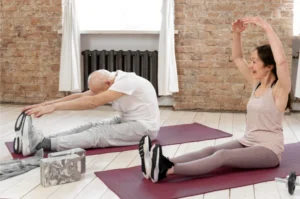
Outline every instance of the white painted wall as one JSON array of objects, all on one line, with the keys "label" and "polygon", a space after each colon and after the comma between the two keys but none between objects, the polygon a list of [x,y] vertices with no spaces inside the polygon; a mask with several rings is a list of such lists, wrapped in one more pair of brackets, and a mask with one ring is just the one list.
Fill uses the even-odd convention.
[{"label": "white painted wall", "polygon": [[113,34],[115,35],[107,34],[84,34],[82,35],[81,36],[81,50],[96,50],[94,49],[101,50],[147,50],[151,51],[154,50],[158,50],[158,48],[159,34]]}]

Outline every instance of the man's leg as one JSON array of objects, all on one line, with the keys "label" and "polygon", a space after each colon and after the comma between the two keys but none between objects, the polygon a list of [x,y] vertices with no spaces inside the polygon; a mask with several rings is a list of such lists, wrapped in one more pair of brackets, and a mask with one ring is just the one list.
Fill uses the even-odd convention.
[{"label": "man's leg", "polygon": [[83,149],[103,147],[118,146],[134,145],[139,143],[139,141],[143,135],[147,135],[148,134],[152,136],[157,133],[149,131],[147,127],[143,123],[136,121],[129,121],[131,122],[126,122],[118,124],[108,125],[98,125],[88,129],[80,133],[72,134],[73,135],[62,136],[51,138],[51,149],[53,150],[60,151],[75,148],[85,148]]},{"label": "man's leg", "polygon": [[[48,136],[50,137],[45,137],[42,141],[42,142],[37,145],[36,149],[40,149],[43,148],[46,150],[51,150],[52,148],[51,143],[51,139],[54,138],[62,136],[66,136],[83,132],[91,128],[102,125],[109,125],[122,123],[120,117],[114,117],[112,118],[96,122],[92,122],[82,125],[79,126],[66,131],[61,132],[53,135]],[[34,130],[35,130],[35,128],[31,128]]]},{"label": "man's leg", "polygon": [[249,147],[234,149],[228,149],[230,150],[223,149],[216,152],[212,155],[201,159],[188,162],[184,163],[175,164],[174,169],[174,174],[191,175],[200,175],[208,173],[220,167],[225,166],[237,168],[251,169],[264,168],[268,168],[278,166],[279,162],[277,155],[272,151],[264,147],[260,146],[252,146],[254,147]]},{"label": "man's leg", "polygon": [[241,148],[245,147],[236,140],[233,140],[219,145],[206,147],[198,151],[193,152],[189,153],[176,157],[170,158],[170,162],[171,161],[174,163],[180,163],[187,162],[200,159],[211,155],[218,151],[222,149],[232,149]]},{"label": "man's leg", "polygon": [[[116,124],[120,123],[121,121],[119,117],[114,117],[114,118],[101,121],[87,124],[79,126],[79,127],[53,135],[48,138],[44,137],[43,133],[39,130],[34,127],[31,123],[31,117],[28,117],[28,120],[26,117],[25,125],[24,126],[25,130],[26,130],[22,140],[22,147],[23,145],[22,152],[24,156],[26,156],[33,153],[37,150],[41,149],[42,148],[46,150],[50,150],[53,149],[52,145],[51,138],[56,138],[62,136],[66,136],[83,132],[91,128],[93,128],[97,126],[101,126],[105,125]],[[27,150],[23,150],[24,147]]]},{"label": "man's leg", "polygon": [[79,133],[89,129],[90,128],[95,127],[99,125],[105,125],[120,124],[121,122],[121,121],[120,117],[116,116],[116,117],[95,122],[90,122],[68,130],[55,134],[49,136],[49,138],[54,138],[56,137],[69,135]]}]

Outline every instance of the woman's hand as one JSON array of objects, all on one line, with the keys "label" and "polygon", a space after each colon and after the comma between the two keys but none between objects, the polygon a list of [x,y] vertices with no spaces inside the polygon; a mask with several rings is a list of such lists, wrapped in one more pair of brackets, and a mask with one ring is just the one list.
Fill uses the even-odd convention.
[{"label": "woman's hand", "polygon": [[256,16],[257,17],[247,17],[242,19],[242,22],[245,24],[254,24],[252,25],[258,26],[264,29],[265,30],[271,27],[269,23],[264,20],[260,17]]},{"label": "woman's hand", "polygon": [[53,105],[48,105],[44,106],[40,106],[33,108],[30,109],[25,112],[28,115],[35,115],[33,116],[37,118],[42,116],[43,115],[51,113],[55,111],[55,109]]},{"label": "woman's hand", "polygon": [[244,31],[247,27],[241,19],[239,19],[235,21],[232,23],[232,31],[238,33],[240,33]]}]

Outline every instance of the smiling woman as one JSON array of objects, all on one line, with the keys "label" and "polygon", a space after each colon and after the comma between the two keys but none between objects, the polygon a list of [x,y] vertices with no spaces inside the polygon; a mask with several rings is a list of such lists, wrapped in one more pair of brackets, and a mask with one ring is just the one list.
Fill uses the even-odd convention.
[{"label": "smiling woman", "polygon": [[[283,113],[288,106],[290,101],[289,94],[291,90],[291,80],[289,74],[289,70],[283,48],[281,43],[276,34],[270,25],[265,21],[259,17],[248,17],[250,18],[239,19],[235,21],[232,25],[233,35],[233,39],[232,56],[235,63],[242,74],[255,89],[254,96],[258,94],[259,95],[271,91],[273,99],[276,109]],[[251,58],[251,62],[249,65],[244,59],[242,54],[241,41],[241,35],[243,31],[247,28],[248,24],[252,24],[257,26],[263,29],[267,35],[270,44],[265,45],[257,47],[255,51],[252,52]]]},{"label": "smiling woman", "polygon": [[[142,172],[144,164],[151,165],[149,169],[145,169],[145,177],[150,179],[155,183],[173,174],[181,175],[200,176],[211,172],[218,168],[225,166],[228,167],[248,169],[269,168],[278,166],[281,162],[284,149],[282,121],[287,102],[288,95],[291,89],[291,81],[289,75],[289,71],[282,45],[272,28],[266,21],[259,17],[249,17],[234,21],[232,25],[233,37],[232,58],[244,77],[253,85],[252,93],[247,105],[246,134],[240,138],[218,145],[204,148],[198,151],[171,158],[163,156],[162,147],[159,143],[150,148],[151,138],[146,136],[141,139],[139,147],[142,165]],[[253,24],[263,29],[267,35],[269,44],[257,47],[251,56],[251,63],[249,64],[244,60],[241,45],[241,33],[246,29],[248,24]],[[142,155],[148,153],[151,148],[151,157]]]},{"label": "smiling woman", "polygon": [[[268,45],[264,45],[256,47],[256,50],[252,52],[250,67],[252,69],[252,73],[255,79],[256,78],[263,78],[270,70],[274,75],[276,80],[278,79],[276,71],[276,65],[272,52],[270,45],[266,44]],[[260,68],[264,70],[259,70]],[[275,82],[271,83],[274,84]]]},{"label": "smiling woman", "polygon": [[161,12],[162,0],[120,0],[80,0],[76,0],[78,11],[80,31],[84,31],[107,30],[153,30],[157,31],[160,30],[161,18]]}]

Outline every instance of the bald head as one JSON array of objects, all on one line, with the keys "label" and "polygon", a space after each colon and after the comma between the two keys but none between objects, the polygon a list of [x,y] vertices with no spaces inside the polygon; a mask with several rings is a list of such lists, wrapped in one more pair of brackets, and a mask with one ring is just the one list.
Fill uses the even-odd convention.
[{"label": "bald head", "polygon": [[114,76],[108,71],[103,69],[99,70],[98,70],[90,74],[90,75],[88,78],[88,85],[90,90],[94,93],[98,93],[102,92],[106,90],[110,87],[114,80]]}]

